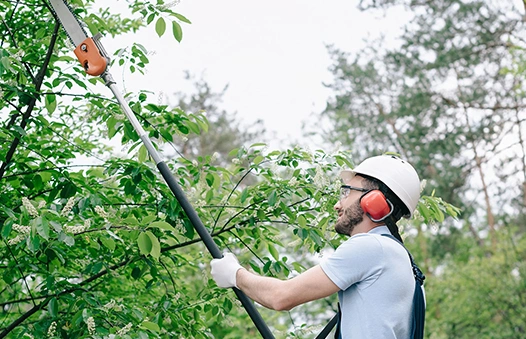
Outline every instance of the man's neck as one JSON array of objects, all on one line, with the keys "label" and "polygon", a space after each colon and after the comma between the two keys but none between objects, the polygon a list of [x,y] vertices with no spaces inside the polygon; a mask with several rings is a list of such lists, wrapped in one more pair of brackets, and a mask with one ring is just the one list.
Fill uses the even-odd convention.
[{"label": "man's neck", "polygon": [[380,226],[385,226],[385,224],[383,223],[376,223],[372,221],[368,218],[364,218],[364,220],[360,223],[354,227],[350,235],[351,236],[362,233],[367,233],[373,229]]}]

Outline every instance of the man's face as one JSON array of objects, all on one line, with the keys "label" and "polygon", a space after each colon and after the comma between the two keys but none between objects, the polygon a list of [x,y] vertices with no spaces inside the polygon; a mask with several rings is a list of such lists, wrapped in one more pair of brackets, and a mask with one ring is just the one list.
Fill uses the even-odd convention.
[{"label": "man's face", "polygon": [[[363,221],[364,214],[359,201],[363,192],[354,190],[350,190],[349,195],[340,199],[340,200],[335,206],[335,208],[338,213],[338,218],[335,227],[337,233],[345,235],[351,235],[356,226]],[[359,188],[363,188],[362,183],[362,178],[358,176],[355,176],[351,179],[343,184]]]}]

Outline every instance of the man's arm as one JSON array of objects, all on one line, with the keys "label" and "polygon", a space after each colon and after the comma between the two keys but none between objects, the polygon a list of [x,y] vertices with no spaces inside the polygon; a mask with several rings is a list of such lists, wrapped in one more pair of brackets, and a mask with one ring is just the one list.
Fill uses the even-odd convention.
[{"label": "man's arm", "polygon": [[242,290],[250,298],[268,308],[279,310],[288,310],[300,304],[310,301],[326,297],[339,291],[339,287],[331,281],[319,265],[315,266],[303,273],[289,280],[281,280],[273,278],[260,276],[252,273],[243,268],[239,263],[235,255],[231,253],[225,253],[223,258],[211,260],[211,274],[218,286],[223,288],[236,287]]},{"label": "man's arm", "polygon": [[273,278],[260,276],[243,269],[237,271],[236,279],[238,288],[242,290],[250,298],[264,306],[276,310],[289,310],[298,305],[314,300],[326,297],[339,291],[339,289],[326,275],[319,265],[317,265],[303,273],[289,280],[281,280]]}]

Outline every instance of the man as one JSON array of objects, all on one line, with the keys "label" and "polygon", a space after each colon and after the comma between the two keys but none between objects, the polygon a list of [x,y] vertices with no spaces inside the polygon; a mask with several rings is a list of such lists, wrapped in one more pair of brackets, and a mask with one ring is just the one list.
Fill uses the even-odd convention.
[{"label": "man", "polygon": [[276,310],[288,310],[300,304],[326,297],[338,291],[341,313],[337,331],[340,338],[409,338],[414,330],[412,322],[413,296],[416,292],[411,260],[401,241],[396,223],[402,216],[411,218],[420,196],[420,181],[414,167],[397,157],[384,155],[367,159],[351,171],[342,171],[341,178],[343,183],[339,202],[334,206],[339,215],[334,229],[339,233],[350,236],[348,240],[341,244],[334,253],[320,264],[291,279],[283,281],[278,279],[256,275],[241,267],[233,254],[228,253],[221,259],[212,260],[212,275],[218,286],[226,288],[235,286],[243,291],[249,297],[264,306]]}]

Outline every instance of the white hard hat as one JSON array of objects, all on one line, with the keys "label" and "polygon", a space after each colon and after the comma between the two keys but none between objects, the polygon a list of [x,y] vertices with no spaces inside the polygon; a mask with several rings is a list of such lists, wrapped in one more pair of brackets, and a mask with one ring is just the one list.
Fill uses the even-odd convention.
[{"label": "white hard hat", "polygon": [[366,159],[352,170],[345,170],[341,172],[340,176],[345,182],[353,178],[356,174],[360,174],[375,178],[384,183],[405,205],[408,209],[410,214],[405,217],[410,218],[416,208],[420,195],[420,180],[416,171],[407,161],[403,160],[398,157],[390,155],[382,155]]}]

